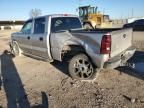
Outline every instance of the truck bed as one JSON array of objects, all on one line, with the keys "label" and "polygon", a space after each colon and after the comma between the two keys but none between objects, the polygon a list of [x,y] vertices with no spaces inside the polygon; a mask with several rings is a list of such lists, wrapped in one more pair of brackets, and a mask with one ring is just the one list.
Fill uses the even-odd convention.
[{"label": "truck bed", "polygon": [[[100,54],[100,50],[99,50],[101,46],[102,37],[107,34],[111,35],[111,50],[110,57],[112,57],[116,56],[121,53],[127,49],[132,46],[132,29],[128,29],[116,28],[117,29],[113,28],[109,28],[111,29],[104,29],[88,30],[90,31],[86,30],[82,30],[84,29],[78,30],[72,30],[69,32],[73,34],[72,35],[77,37],[83,40],[84,42],[85,40],[85,43],[90,45],[94,47],[94,45],[96,46],[95,50],[97,54]],[[95,42],[93,42],[94,40]],[[96,43],[94,44],[92,43]],[[89,40],[91,41],[88,41]]]},{"label": "truck bed", "polygon": [[70,30],[70,32],[74,32],[73,33],[75,32],[76,33],[105,33],[115,31],[122,30],[122,28],[105,28],[101,29],[96,29],[92,30],[80,29]]}]

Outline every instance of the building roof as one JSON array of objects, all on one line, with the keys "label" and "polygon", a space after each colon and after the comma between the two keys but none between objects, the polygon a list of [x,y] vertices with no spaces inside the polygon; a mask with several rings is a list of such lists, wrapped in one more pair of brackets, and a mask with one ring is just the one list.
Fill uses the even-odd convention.
[{"label": "building roof", "polygon": [[7,25],[23,25],[25,21],[0,21],[0,25],[2,26]]}]

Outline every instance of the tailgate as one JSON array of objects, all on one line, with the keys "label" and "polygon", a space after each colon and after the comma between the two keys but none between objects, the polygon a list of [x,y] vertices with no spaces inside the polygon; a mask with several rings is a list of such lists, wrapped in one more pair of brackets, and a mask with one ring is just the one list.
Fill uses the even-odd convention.
[{"label": "tailgate", "polygon": [[116,31],[110,33],[111,35],[111,42],[112,40],[111,47],[111,55],[109,56],[113,57],[116,56],[121,53],[127,49],[132,46],[132,31],[133,33],[132,29],[125,29]]}]

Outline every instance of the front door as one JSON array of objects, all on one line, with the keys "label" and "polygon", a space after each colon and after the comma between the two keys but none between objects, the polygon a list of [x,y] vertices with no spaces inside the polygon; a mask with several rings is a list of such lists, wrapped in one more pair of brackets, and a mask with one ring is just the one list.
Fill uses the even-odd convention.
[{"label": "front door", "polygon": [[34,21],[30,20],[26,22],[23,27],[21,31],[22,32],[17,33],[18,37],[17,35],[18,39],[17,40],[19,45],[21,49],[24,53],[29,53],[30,55],[32,51],[31,50],[31,36],[33,24],[33,22]]}]

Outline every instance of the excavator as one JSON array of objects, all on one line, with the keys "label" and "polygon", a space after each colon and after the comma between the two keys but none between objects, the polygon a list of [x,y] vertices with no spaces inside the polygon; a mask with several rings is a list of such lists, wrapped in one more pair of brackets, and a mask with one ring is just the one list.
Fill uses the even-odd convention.
[{"label": "excavator", "polygon": [[102,28],[111,28],[112,26],[112,22],[110,20],[109,15],[104,15],[97,11],[98,7],[94,7],[89,5],[90,6],[82,6],[78,8],[79,12],[79,16],[83,24],[83,26],[85,29],[89,29]]}]

